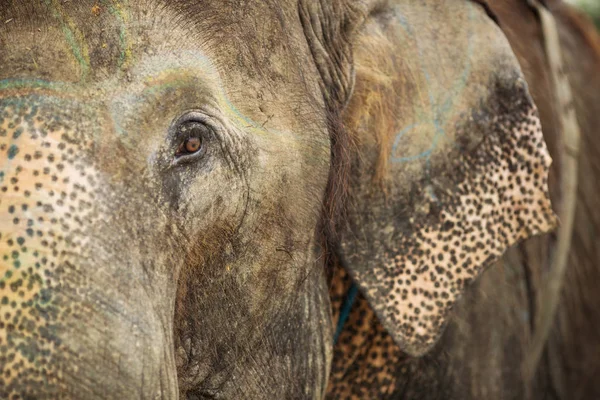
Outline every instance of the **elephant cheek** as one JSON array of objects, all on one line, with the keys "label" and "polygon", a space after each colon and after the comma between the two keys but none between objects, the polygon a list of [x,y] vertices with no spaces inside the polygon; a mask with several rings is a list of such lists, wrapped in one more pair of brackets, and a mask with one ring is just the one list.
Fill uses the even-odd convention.
[{"label": "elephant cheek", "polygon": [[35,118],[28,122],[16,117],[0,121],[0,318],[0,398],[10,398],[14,395],[33,398],[130,398],[134,397],[177,398],[177,387],[172,348],[171,320],[154,312],[153,301],[135,275],[128,281],[114,271],[136,271],[134,262],[115,264],[115,255],[98,234],[97,227],[106,216],[107,205],[101,200],[102,190],[99,186],[99,174],[91,163],[84,163],[86,143],[82,141],[66,141],[64,137],[76,135],[56,123],[51,129]]}]

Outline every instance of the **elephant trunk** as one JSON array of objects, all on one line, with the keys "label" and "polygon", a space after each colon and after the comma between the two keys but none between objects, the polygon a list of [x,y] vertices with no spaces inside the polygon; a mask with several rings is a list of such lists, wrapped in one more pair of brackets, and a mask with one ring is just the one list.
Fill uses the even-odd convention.
[{"label": "elephant trunk", "polygon": [[[26,398],[177,398],[178,392],[173,353],[172,326],[172,305],[158,303],[165,291],[173,291],[172,276],[150,274],[153,260],[143,260],[139,255],[144,252],[132,233],[129,241],[123,239],[128,232],[118,224],[122,213],[133,212],[117,205],[109,181],[90,160],[94,142],[81,134],[76,122],[63,118],[54,107],[43,108],[36,99],[0,99],[0,227],[0,398],[12,398],[16,395]],[[144,234],[145,227],[136,227],[137,234]]]}]

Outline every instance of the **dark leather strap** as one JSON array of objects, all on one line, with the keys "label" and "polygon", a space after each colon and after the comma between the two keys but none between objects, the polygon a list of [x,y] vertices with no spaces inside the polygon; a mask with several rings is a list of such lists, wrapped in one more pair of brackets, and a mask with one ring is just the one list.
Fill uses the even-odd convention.
[{"label": "dark leather strap", "polygon": [[541,300],[538,308],[534,334],[531,347],[525,361],[524,372],[531,380],[534,375],[554,321],[566,269],[568,265],[568,255],[571,243],[577,194],[578,170],[580,139],[580,129],[575,111],[573,94],[564,63],[556,20],[545,4],[538,0],[528,0],[529,5],[534,8],[539,17],[543,32],[546,55],[553,82],[558,108],[562,149],[560,168],[562,200],[557,210],[561,223],[558,232],[558,237],[549,272],[541,292]]}]

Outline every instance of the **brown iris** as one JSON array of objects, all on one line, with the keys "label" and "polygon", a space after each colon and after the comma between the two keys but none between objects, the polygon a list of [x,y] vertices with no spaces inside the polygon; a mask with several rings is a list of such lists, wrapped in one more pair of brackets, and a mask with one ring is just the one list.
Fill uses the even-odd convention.
[{"label": "brown iris", "polygon": [[207,143],[206,141],[207,137],[210,133],[210,129],[204,123],[194,120],[188,121],[177,124],[175,135],[179,143],[175,156],[179,158],[188,158],[185,156],[192,156],[204,154],[204,148]]},{"label": "brown iris", "polygon": [[178,150],[178,155],[187,155],[197,153],[201,149],[202,145],[202,139],[199,137],[189,137],[181,144]]},{"label": "brown iris", "polygon": [[186,140],[184,144],[185,150],[189,153],[194,153],[200,150],[202,143],[201,139],[198,137],[191,137]]}]

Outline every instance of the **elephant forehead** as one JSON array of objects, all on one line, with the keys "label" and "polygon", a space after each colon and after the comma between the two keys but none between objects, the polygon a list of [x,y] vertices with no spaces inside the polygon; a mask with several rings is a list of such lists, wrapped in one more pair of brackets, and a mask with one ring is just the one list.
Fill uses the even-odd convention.
[{"label": "elephant forehead", "polygon": [[[298,27],[296,19],[286,21],[286,30],[281,24],[283,4],[275,5],[270,2],[258,2],[245,6],[244,12],[261,17],[261,26],[249,26],[251,18],[236,19],[237,2],[221,1],[206,2],[156,0],[150,3],[135,1],[93,1],[67,2],[49,0],[29,5],[35,11],[21,16],[19,7],[0,9],[0,16],[14,20],[0,28],[0,52],[4,55],[0,69],[0,80],[37,77],[47,81],[76,83],[83,87],[104,89],[107,98],[114,90],[129,88],[134,75],[144,69],[156,73],[173,68],[176,54],[184,64],[195,61],[195,71],[210,72],[205,66],[212,65],[212,72],[219,71],[217,92],[227,93],[228,107],[234,104],[245,125],[277,130],[285,127],[301,134],[306,131],[306,115],[313,121],[323,108],[314,68],[311,63],[299,62],[299,57],[309,58],[308,49],[299,45],[294,27]],[[217,75],[208,73],[206,80]],[[312,98],[307,101],[307,91]]]},{"label": "elephant forehead", "polygon": [[[126,62],[127,37],[125,30],[125,21],[122,15],[123,7],[116,6],[117,2],[94,2],[82,1],[72,5],[59,0],[46,0],[38,2],[28,2],[27,7],[11,6],[9,1],[0,12],[5,20],[10,20],[0,30],[0,45],[3,55],[3,64],[0,68],[0,78],[14,77],[16,70],[21,77],[34,73],[43,76],[47,79],[76,82],[92,78],[96,74],[105,75],[113,73]],[[94,4],[106,3],[106,5],[94,7]]]}]

